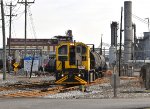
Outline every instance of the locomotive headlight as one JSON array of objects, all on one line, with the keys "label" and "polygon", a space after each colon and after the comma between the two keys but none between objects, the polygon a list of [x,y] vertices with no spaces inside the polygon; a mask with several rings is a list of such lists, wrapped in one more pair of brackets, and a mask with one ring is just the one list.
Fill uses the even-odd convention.
[{"label": "locomotive headlight", "polygon": [[74,44],[75,43],[71,43],[69,44],[73,46]]},{"label": "locomotive headlight", "polygon": [[65,74],[61,74],[62,78],[64,75]]},{"label": "locomotive headlight", "polygon": [[81,74],[78,74],[79,77],[81,77]]}]

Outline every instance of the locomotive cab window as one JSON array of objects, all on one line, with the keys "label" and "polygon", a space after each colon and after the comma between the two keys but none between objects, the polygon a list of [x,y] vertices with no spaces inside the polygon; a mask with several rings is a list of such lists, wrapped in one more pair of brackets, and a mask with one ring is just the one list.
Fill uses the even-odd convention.
[{"label": "locomotive cab window", "polygon": [[86,54],[86,47],[84,46],[82,46],[82,54]]},{"label": "locomotive cab window", "polygon": [[81,49],[80,46],[77,46],[77,53],[81,53]]},{"label": "locomotive cab window", "polygon": [[61,55],[67,55],[67,45],[62,45],[58,50],[58,54]]},{"label": "locomotive cab window", "polygon": [[58,48],[58,55],[59,53],[58,60],[61,61],[67,61],[68,57],[67,59],[68,48],[67,50],[67,45],[62,45],[62,46]]},{"label": "locomotive cab window", "polygon": [[83,45],[78,45],[76,49],[78,50],[76,50],[78,54],[79,53],[82,53],[82,55],[86,54],[86,47]]},{"label": "locomotive cab window", "polygon": [[70,56],[69,61],[70,59],[70,65],[75,65],[75,46],[70,46],[70,50],[69,54]]},{"label": "locomotive cab window", "polygon": [[86,53],[86,47],[84,46],[82,46],[82,61],[86,61],[86,55],[85,57]]}]

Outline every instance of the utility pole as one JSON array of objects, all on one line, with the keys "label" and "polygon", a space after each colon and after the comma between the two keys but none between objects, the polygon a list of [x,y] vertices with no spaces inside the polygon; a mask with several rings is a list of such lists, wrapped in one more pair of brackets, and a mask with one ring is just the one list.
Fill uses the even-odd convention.
[{"label": "utility pole", "polygon": [[121,16],[120,29],[120,43],[119,56],[119,76],[121,76],[121,57],[122,53],[121,52],[122,40],[122,30],[123,32],[122,27],[122,19],[123,7],[121,7]]},{"label": "utility pole", "polygon": [[1,10],[2,24],[2,28],[3,42],[3,80],[6,80],[6,50],[5,37],[5,22],[4,13],[3,0],[1,0]]},{"label": "utility pole", "polygon": [[9,22],[9,57],[10,55],[10,51],[11,39],[11,28],[12,20],[12,16],[16,16],[17,15],[13,15],[12,12],[12,7],[16,5],[12,5],[12,3],[11,1],[10,5],[6,5],[10,7],[10,14],[5,16],[9,16],[10,17]]},{"label": "utility pole", "polygon": [[35,0],[33,2],[29,2],[26,0],[23,2],[23,0],[20,2],[19,1],[19,0],[18,1],[18,3],[25,4],[25,45],[24,43],[25,49],[24,50],[25,54],[24,52],[25,56],[23,57],[26,57],[26,45],[27,31],[27,8],[28,4],[31,4],[35,2]]},{"label": "utility pole", "polygon": [[102,55],[102,38],[103,34],[101,34],[101,48],[100,55]]},{"label": "utility pole", "polygon": [[134,37],[133,50],[133,60],[136,60],[135,53],[135,49],[137,41],[136,34],[136,24],[131,25],[133,26],[134,32]]},{"label": "utility pole", "polygon": [[17,15],[13,15],[12,12],[12,6],[16,6],[11,4],[13,3],[11,1],[10,5],[6,5],[10,7],[10,14],[5,16],[9,16],[10,17],[9,24],[9,43],[8,41],[9,45],[9,50],[8,59],[10,59],[8,63],[9,69],[8,67],[8,72],[10,72],[11,61],[10,57],[11,58],[10,50],[11,52],[10,48],[11,42],[11,28],[12,20],[12,16],[16,16]]}]

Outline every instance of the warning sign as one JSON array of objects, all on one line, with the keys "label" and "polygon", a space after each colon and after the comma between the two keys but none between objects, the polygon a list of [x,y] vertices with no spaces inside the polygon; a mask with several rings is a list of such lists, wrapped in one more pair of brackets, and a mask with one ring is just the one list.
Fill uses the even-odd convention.
[{"label": "warning sign", "polygon": [[13,64],[16,69],[19,65],[20,64],[16,62]]}]

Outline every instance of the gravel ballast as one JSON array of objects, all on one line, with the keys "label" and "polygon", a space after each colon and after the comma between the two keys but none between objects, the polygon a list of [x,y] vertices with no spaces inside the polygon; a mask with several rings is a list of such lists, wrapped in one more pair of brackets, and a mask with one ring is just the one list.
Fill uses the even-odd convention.
[{"label": "gravel ballast", "polygon": [[[111,87],[110,83],[104,83],[102,84],[94,85],[87,87],[86,91],[84,92],[82,92],[78,90],[74,91],[70,91],[63,93],[57,93],[59,94],[45,96],[44,98],[63,99],[109,99],[114,98],[114,94],[112,86]],[[120,80],[120,85],[117,89],[117,97],[115,98],[141,98],[150,97],[150,91],[146,91],[145,88],[141,87],[139,80],[140,79],[132,80],[128,79],[130,80]]]}]

